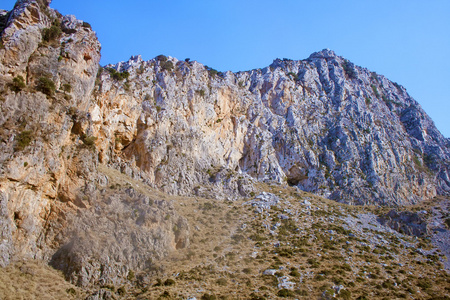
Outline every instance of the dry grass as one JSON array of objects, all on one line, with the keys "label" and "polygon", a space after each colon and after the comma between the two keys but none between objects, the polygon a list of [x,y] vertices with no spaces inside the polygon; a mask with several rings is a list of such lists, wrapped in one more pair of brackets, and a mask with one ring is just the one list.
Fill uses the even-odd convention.
[{"label": "dry grass", "polygon": [[[150,270],[136,273],[126,286],[127,295],[121,296],[115,291],[116,298],[131,299],[186,299],[192,297],[199,299],[322,299],[324,295],[332,295],[344,299],[414,299],[449,299],[450,289],[450,276],[444,271],[438,257],[427,257],[415,251],[417,247],[429,249],[433,246],[426,240],[367,229],[361,234],[348,227],[343,218],[364,213],[384,213],[377,207],[357,207],[341,204],[288,187],[260,184],[257,189],[278,195],[281,199],[280,204],[262,213],[255,213],[254,209],[243,201],[232,202],[190,197],[179,197],[166,195],[148,188],[120,173],[105,167],[102,172],[108,175],[112,184],[129,186],[156,199],[164,198],[171,202],[178,214],[187,218],[190,229],[190,247],[172,253]],[[0,293],[0,299],[42,299],[41,295],[49,295],[46,299],[82,298],[80,291],[64,281],[61,275],[52,269],[38,264],[30,276],[19,264],[2,270],[0,285],[6,289]],[[292,289],[285,289],[279,284],[285,280],[292,282]],[[273,275],[263,275],[264,270],[273,269]],[[334,293],[337,286],[345,287],[340,293]],[[307,199],[311,204],[311,209],[302,203]],[[67,292],[71,287],[75,290],[76,296]],[[371,240],[385,240],[376,243]],[[282,215],[289,217],[283,220]]]},{"label": "dry grass", "polygon": [[[335,296],[344,299],[355,299],[359,297],[370,299],[422,299],[444,297],[450,292],[448,284],[450,277],[442,270],[439,262],[434,262],[414,252],[415,248],[402,247],[398,237],[382,233],[389,244],[372,245],[363,237],[351,234],[341,218],[365,212],[364,208],[344,205],[290,188],[274,186],[263,186],[262,190],[279,195],[283,199],[279,205],[262,214],[256,214],[250,206],[243,205],[243,201],[233,202],[223,202],[205,199],[185,198],[174,199],[177,211],[188,218],[192,231],[191,247],[173,254],[167,261],[161,262],[161,271],[154,274],[153,281],[145,283],[144,288],[135,290],[130,299],[186,299],[194,296],[198,299],[228,299],[321,298],[324,293],[335,294],[334,287],[342,285],[345,289]],[[278,284],[286,278],[295,285],[292,290],[285,290]],[[171,278],[176,284],[169,286],[156,284],[157,277],[161,281]],[[312,203],[313,210],[307,211],[301,204],[305,197]],[[275,275],[263,275],[264,270],[275,269]],[[279,218],[281,214],[288,215],[290,219],[283,221]],[[365,236],[375,236],[381,233],[368,231]],[[270,228],[277,223],[282,223],[275,231]],[[412,242],[411,238],[404,236],[405,241]],[[422,239],[414,243],[429,243]],[[429,282],[423,278],[434,278]],[[369,208],[367,212],[376,211]]]},{"label": "dry grass", "polygon": [[85,297],[84,293],[78,288],[64,280],[64,276],[59,272],[44,264],[38,261],[31,260],[29,261],[14,263],[5,268],[0,268],[0,299],[5,300],[14,300],[21,299],[25,300],[38,299],[80,299]]}]

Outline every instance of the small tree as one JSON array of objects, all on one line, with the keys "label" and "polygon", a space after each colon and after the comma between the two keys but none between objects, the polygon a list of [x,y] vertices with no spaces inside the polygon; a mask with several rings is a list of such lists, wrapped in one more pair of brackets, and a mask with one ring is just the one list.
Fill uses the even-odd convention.
[{"label": "small tree", "polygon": [[22,90],[22,89],[26,87],[25,81],[23,77],[19,75],[13,78],[13,82],[11,86],[11,88],[14,92],[18,92]]},{"label": "small tree", "polygon": [[52,96],[56,90],[56,86],[54,82],[50,79],[46,77],[40,77],[38,80],[37,87],[35,88],[48,96]]},{"label": "small tree", "polygon": [[47,28],[43,29],[42,35],[43,41],[47,42],[51,42],[56,40],[60,37],[62,33],[61,26],[59,20],[55,20],[50,28]]}]

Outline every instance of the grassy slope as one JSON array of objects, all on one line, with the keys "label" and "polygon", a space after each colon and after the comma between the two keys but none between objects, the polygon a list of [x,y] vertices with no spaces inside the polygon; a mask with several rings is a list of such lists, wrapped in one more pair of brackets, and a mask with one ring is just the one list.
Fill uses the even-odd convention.
[{"label": "grassy slope", "polygon": [[19,262],[12,264],[5,268],[0,268],[0,299],[5,300],[13,300],[22,299],[26,300],[39,299],[80,299],[85,297],[85,294],[78,288],[64,280],[64,275],[39,261],[31,260],[29,261]]},{"label": "grassy slope", "polygon": [[[279,196],[281,200],[278,205],[259,213],[244,201],[228,202],[207,199],[170,196],[153,190],[117,171],[101,166],[99,170],[108,176],[113,188],[133,188],[156,199],[171,199],[178,213],[188,218],[191,234],[189,248],[180,250],[155,265],[150,269],[132,274],[127,285],[119,287],[105,286],[117,299],[186,299],[192,297],[199,299],[273,299],[284,297],[300,299],[336,297],[344,299],[447,299],[450,292],[450,277],[442,268],[439,253],[427,256],[417,252],[417,248],[432,249],[428,239],[417,239],[368,224],[357,218],[387,212],[388,208],[356,207],[341,204],[287,187],[260,185],[258,190],[270,192]],[[38,262],[27,262],[0,269],[0,299],[81,299],[85,297],[82,292],[65,281],[61,274]],[[278,285],[284,281],[292,282],[293,288],[287,291]],[[429,208],[432,203],[426,203],[409,210]],[[350,217],[357,225],[352,227],[347,224]],[[267,269],[274,270],[272,275],[262,274]],[[335,293],[338,286],[344,287],[340,292]],[[305,199],[311,203],[310,207],[304,204]],[[282,215],[288,217],[284,221]]]}]

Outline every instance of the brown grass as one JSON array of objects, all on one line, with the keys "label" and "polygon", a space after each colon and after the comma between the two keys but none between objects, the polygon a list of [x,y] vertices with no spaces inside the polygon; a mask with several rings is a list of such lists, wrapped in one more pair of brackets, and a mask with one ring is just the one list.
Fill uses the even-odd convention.
[{"label": "brown grass", "polygon": [[34,260],[29,261],[13,263],[5,268],[0,268],[0,299],[5,300],[11,300],[22,299],[26,300],[33,299],[78,299],[86,297],[80,289],[65,281],[62,274],[41,262]]}]

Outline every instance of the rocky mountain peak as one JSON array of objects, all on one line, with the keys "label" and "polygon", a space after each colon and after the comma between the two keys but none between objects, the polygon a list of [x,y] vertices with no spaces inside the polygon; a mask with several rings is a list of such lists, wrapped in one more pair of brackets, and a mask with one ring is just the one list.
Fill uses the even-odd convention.
[{"label": "rocky mountain peak", "polygon": [[[125,280],[132,270],[155,270],[157,261],[190,245],[191,228],[185,216],[180,215],[173,204],[190,197],[214,199],[226,206],[244,198],[252,198],[267,186],[285,188],[297,196],[307,192],[348,204],[401,206],[419,203],[450,192],[450,155],[449,140],[443,137],[417,102],[408,95],[406,89],[382,76],[356,65],[328,49],[313,54],[306,60],[276,59],[270,66],[244,72],[221,72],[195,61],[183,61],[163,54],[145,62],[138,54],[127,61],[99,68],[100,44],[90,25],[69,15],[65,17],[48,7],[49,1],[18,1],[13,11],[0,13],[1,42],[0,55],[0,227],[0,265],[7,265],[16,257],[40,258],[63,270],[69,280],[81,286],[119,284]],[[400,214],[385,219],[389,227],[402,228]],[[205,214],[214,207],[212,200],[191,212]],[[282,203],[281,197],[262,194],[261,202]]]},{"label": "rocky mountain peak", "polygon": [[334,51],[327,48],[320,51],[314,53],[309,56],[308,60],[311,60],[316,58],[319,59],[332,59],[338,57]]}]

